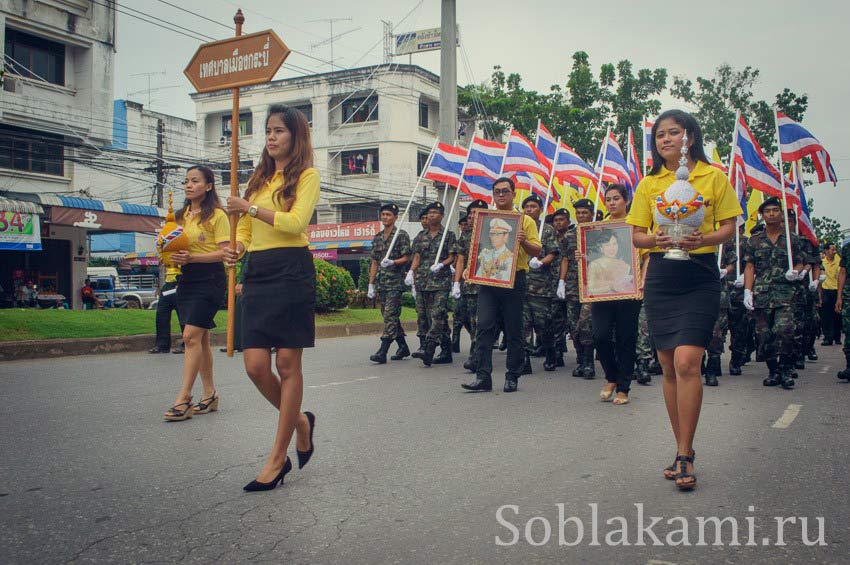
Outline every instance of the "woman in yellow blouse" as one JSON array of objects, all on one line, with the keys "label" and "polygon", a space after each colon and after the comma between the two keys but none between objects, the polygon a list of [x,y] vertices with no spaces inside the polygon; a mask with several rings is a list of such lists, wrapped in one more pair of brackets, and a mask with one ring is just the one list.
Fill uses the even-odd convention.
[{"label": "woman in yellow blouse", "polygon": [[[210,343],[210,330],[216,326],[213,320],[225,297],[226,282],[223,264],[223,249],[229,244],[229,223],[216,192],[214,174],[212,170],[204,166],[195,166],[187,170],[185,182],[186,199],[183,207],[174,214],[189,242],[189,250],[174,253],[171,257],[174,263],[181,266],[182,273],[177,290],[178,315],[184,327],[183,338],[185,349],[184,356],[183,385],[172,408],[165,413],[165,420],[180,421],[191,418],[193,414],[204,414],[218,409],[219,398],[213,384],[213,361]],[[204,389],[202,400],[192,407],[192,388],[199,371]]]},{"label": "woman in yellow blouse", "polygon": [[[649,329],[663,369],[663,386],[665,402],[677,445],[677,456],[674,464],[664,470],[664,477],[675,481],[679,489],[692,489],[696,484],[693,468],[693,442],[702,402],[701,360],[719,313],[720,283],[717,261],[717,246],[734,236],[736,217],[743,212],[725,175],[718,169],[710,165],[703,148],[701,128],[693,117],[679,110],[671,110],[658,117],[652,131],[653,168],[638,186],[627,222],[633,225],[633,242],[636,247],[651,250],[644,286],[644,299]],[[703,198],[705,216],[702,224],[677,245],[690,253],[690,261],[665,259],[662,252],[673,244],[672,238],[654,222],[656,201],[673,183],[685,143],[687,166],[690,173],[688,181]]]},{"label": "woman in yellow blouse", "polygon": [[[249,492],[275,489],[293,467],[287,453],[293,432],[297,432],[296,449],[300,468],[307,464],[313,452],[313,430],[316,416],[309,412],[301,413],[303,391],[302,348],[315,346],[315,271],[306,231],[319,197],[319,173],[312,167],[313,155],[308,122],[301,112],[283,105],[272,105],[266,121],[266,144],[243,198],[228,197],[229,213],[245,214],[239,221],[237,249],[226,250],[226,263],[233,266],[244,251],[248,252],[242,280],[243,333],[242,344],[246,371],[262,395],[279,410],[277,432],[271,454],[256,479],[243,488]],[[275,374],[271,360],[271,348],[276,349]]]}]

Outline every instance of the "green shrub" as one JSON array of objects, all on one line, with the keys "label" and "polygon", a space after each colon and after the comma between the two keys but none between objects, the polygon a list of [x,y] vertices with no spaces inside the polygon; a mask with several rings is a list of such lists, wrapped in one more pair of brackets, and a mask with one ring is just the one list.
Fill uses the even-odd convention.
[{"label": "green shrub", "polygon": [[354,281],[348,271],[322,260],[314,259],[314,263],[316,271],[316,312],[326,312],[345,308],[349,303],[350,294],[354,289]]},{"label": "green shrub", "polygon": [[402,296],[402,306],[405,307],[415,308],[415,299],[411,292],[404,292]]},{"label": "green shrub", "polygon": [[357,288],[360,291],[364,293],[368,290],[369,277],[369,273],[371,265],[371,260],[367,258],[359,258],[359,274]]}]

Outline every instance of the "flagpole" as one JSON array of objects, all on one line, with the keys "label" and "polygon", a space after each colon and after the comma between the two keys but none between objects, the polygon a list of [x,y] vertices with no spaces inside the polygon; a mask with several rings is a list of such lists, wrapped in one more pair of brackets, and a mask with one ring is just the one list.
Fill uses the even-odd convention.
[{"label": "flagpole", "polygon": [[[477,132],[477,127],[474,129],[469,151],[460,175],[460,181],[453,199],[452,205],[446,218],[451,219],[457,203],[459,194],[461,191],[460,187],[463,183],[464,174],[467,167],[469,156],[474,145]],[[449,227],[445,225],[438,249],[438,252],[435,259],[435,265],[440,262],[440,258],[448,231],[449,231]]]},{"label": "flagpole", "polygon": [[606,151],[611,130],[610,126],[608,126],[604,140],[600,150],[600,155],[598,159],[600,166],[598,181],[595,193],[593,216],[593,221],[596,221],[597,209],[598,209],[599,193],[602,188],[602,182],[604,170],[604,166],[607,159],[607,155]]},{"label": "flagpole", "polygon": [[[797,208],[797,216],[796,229],[798,236],[800,232],[800,228],[802,205],[802,198],[804,193],[805,193],[803,180],[801,172],[802,172],[802,160],[795,161],[795,179],[799,188],[798,193],[800,196],[800,204]],[[808,272],[809,284],[813,281],[812,268]]]},{"label": "flagpole", "polygon": [[[632,133],[632,128],[628,126],[627,130],[626,149],[626,173],[629,177],[630,182],[632,177],[630,176],[631,168],[631,159]],[[633,195],[636,188],[636,184],[631,191]]]},{"label": "flagpole", "polygon": [[[511,129],[507,143],[505,143],[505,148],[502,159],[500,165],[499,175],[498,178],[502,177],[504,173],[504,166],[510,141],[510,136],[514,129]],[[495,208],[495,204],[493,198],[491,198],[490,208]]]},{"label": "flagpole", "polygon": [[542,242],[543,231],[545,220],[553,184],[554,174],[554,166],[557,161],[560,150],[561,137],[559,136],[556,142],[556,152],[553,161],[552,169],[550,169],[548,187],[545,199],[542,213],[544,220],[540,222],[539,231],[539,237]]},{"label": "flagpole", "polygon": [[[439,141],[438,137],[432,146],[431,151],[427,159],[416,183],[401,217],[406,219],[415,196],[416,192],[429,168]],[[393,237],[386,253],[384,259],[388,259],[397,241],[399,235],[400,229],[397,229]]]},{"label": "flagpole", "polygon": [[788,257],[789,270],[793,270],[794,267],[791,249],[790,230],[787,219],[787,200],[784,181],[784,175],[782,165],[781,138],[779,132],[778,107],[774,106],[773,113],[777,146],[777,153],[778,171],[780,179],[780,183],[783,209],[783,214],[786,214],[784,225],[785,226],[786,244],[787,255]]},{"label": "flagpole", "polygon": [[646,177],[647,171],[647,152],[650,149],[646,147],[646,124],[647,120],[645,114],[642,119],[641,127],[644,146],[643,149],[643,160],[642,164],[643,172],[643,176]]},{"label": "flagpole", "polygon": [[[734,163],[734,151],[737,144],[738,134],[738,125],[741,112],[738,110],[735,117],[735,125],[733,131],[733,137],[730,152],[729,164],[727,170],[727,180],[731,186],[733,177]],[[739,231],[736,219],[735,232],[736,258],[736,276],[740,270],[739,243]],[[724,242],[721,242],[718,251],[718,268],[721,267],[724,244]],[[737,186],[734,186],[736,198],[740,203],[740,196],[737,190]]]}]

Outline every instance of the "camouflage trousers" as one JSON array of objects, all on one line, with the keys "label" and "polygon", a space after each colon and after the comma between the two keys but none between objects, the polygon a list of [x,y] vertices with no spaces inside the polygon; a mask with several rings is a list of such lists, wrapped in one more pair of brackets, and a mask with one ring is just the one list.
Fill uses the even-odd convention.
[{"label": "camouflage trousers", "polygon": [[804,320],[803,339],[803,354],[807,353],[813,349],[819,331],[820,323],[819,310],[817,306],[817,294],[807,290],[806,294]]},{"label": "camouflage trousers", "polygon": [[764,360],[776,359],[779,354],[790,355],[793,351],[795,325],[793,307],[789,304],[768,308],[756,308],[755,313],[755,331],[760,357]]},{"label": "camouflage trousers", "polygon": [[580,307],[579,313],[575,327],[575,332],[573,336],[573,341],[576,346],[589,347],[594,346],[591,311],[591,303],[580,304],[576,301]]},{"label": "camouflage trousers", "polygon": [[554,335],[552,322],[553,314],[553,299],[546,297],[527,295],[523,305],[523,334],[526,348],[530,349],[534,349],[535,345],[534,339],[535,333],[540,340],[542,346],[546,349],[551,348],[554,344]]},{"label": "camouflage trousers", "polygon": [[711,339],[706,350],[709,356],[721,356],[724,350],[724,345],[729,324],[729,308],[720,306],[719,314],[714,326]]},{"label": "camouflage trousers", "polygon": [[404,331],[401,325],[400,316],[402,309],[401,299],[402,295],[402,290],[380,291],[378,296],[381,312],[384,322],[384,327],[381,339],[385,339],[394,340],[405,335]]},{"label": "camouflage trousers", "polygon": [[460,299],[456,299],[454,303],[453,318],[453,335],[458,335],[463,327],[470,334],[471,344],[470,351],[474,353],[476,345],[477,311],[477,294],[462,294]]},{"label": "camouflage trousers", "polygon": [[742,301],[731,301],[728,313],[728,323],[731,339],[730,348],[732,352],[737,354],[742,357],[746,355],[751,338],[751,321],[752,316],[744,306]]},{"label": "camouflage trousers", "polygon": [[429,331],[431,323],[425,301],[424,293],[420,291],[417,291],[415,301],[415,308],[417,316],[417,336],[421,339],[425,339]]},{"label": "camouflage trousers", "polygon": [[417,291],[417,296],[422,295],[425,310],[430,322],[426,337],[427,341],[436,343],[444,346],[450,343],[450,338],[448,322],[448,301],[449,293],[446,289],[436,291]]},{"label": "camouflage trousers", "polygon": [[566,336],[570,331],[570,325],[568,320],[567,301],[555,298],[552,302],[552,325],[553,341],[557,351],[564,352],[567,350],[566,343]]},{"label": "camouflage trousers", "polygon": [[841,326],[845,338],[842,347],[843,352],[846,356],[850,355],[850,342],[847,338],[850,334],[850,296],[845,295],[842,299]]},{"label": "camouflage trousers", "polygon": [[636,345],[636,362],[644,361],[648,362],[653,359],[652,350],[652,346],[645,309],[645,308],[642,304],[640,311],[638,322],[638,333]]},{"label": "camouflage trousers", "polygon": [[[792,307],[795,325],[794,330],[794,335],[793,356],[798,357],[804,355],[804,340],[807,314],[805,297],[801,295],[792,302]],[[808,294],[809,292],[806,288],[805,292]]]}]

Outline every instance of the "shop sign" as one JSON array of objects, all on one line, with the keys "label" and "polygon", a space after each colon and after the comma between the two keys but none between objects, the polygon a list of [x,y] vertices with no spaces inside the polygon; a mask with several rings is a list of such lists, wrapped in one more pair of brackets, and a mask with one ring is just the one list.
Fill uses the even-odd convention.
[{"label": "shop sign", "polygon": [[338,251],[335,249],[329,249],[327,250],[311,250],[313,258],[322,260],[327,261],[336,261],[338,258]]},{"label": "shop sign", "polygon": [[382,224],[378,221],[370,222],[348,223],[334,224],[318,224],[308,226],[309,233],[308,234],[310,243],[329,242],[334,242],[339,243],[344,242],[367,241],[371,242],[375,235],[382,230]]},{"label": "shop sign", "polygon": [[36,214],[5,211],[0,211],[0,250],[38,251],[42,249],[41,240],[40,217]]}]

